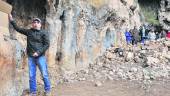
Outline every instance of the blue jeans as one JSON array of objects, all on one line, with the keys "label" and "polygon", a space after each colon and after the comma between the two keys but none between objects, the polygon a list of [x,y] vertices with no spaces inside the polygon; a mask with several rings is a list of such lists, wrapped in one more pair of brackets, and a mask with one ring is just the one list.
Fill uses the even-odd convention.
[{"label": "blue jeans", "polygon": [[36,65],[37,65],[40,71],[43,78],[44,84],[44,88],[46,92],[50,91],[51,87],[50,81],[49,79],[47,65],[46,58],[45,56],[42,56],[38,57],[34,58],[36,57],[28,57],[29,74],[29,78],[30,92],[32,93],[36,93],[36,87],[37,89],[36,82]]}]

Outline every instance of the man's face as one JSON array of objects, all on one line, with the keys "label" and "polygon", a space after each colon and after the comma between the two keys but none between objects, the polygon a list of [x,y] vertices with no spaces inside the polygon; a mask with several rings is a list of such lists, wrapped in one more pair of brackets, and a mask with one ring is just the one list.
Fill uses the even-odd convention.
[{"label": "man's face", "polygon": [[33,21],[32,24],[32,28],[35,29],[40,30],[41,28],[41,22],[37,21]]}]

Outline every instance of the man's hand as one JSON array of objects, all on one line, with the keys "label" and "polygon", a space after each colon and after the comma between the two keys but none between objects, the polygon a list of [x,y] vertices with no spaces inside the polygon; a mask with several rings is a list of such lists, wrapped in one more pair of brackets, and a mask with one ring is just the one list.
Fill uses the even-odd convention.
[{"label": "man's hand", "polygon": [[14,21],[13,16],[10,14],[8,14],[9,21]]},{"label": "man's hand", "polygon": [[34,53],[33,54],[34,57],[38,57],[38,53],[36,52]]}]

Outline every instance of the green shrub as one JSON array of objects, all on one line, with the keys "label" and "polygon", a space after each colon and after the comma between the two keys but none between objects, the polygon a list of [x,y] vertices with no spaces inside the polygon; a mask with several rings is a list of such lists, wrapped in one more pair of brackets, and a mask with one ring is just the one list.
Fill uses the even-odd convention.
[{"label": "green shrub", "polygon": [[157,10],[152,9],[154,8],[141,6],[141,10],[145,18],[145,21],[151,24],[158,25],[159,25],[159,20],[157,20],[158,14],[157,15]]}]

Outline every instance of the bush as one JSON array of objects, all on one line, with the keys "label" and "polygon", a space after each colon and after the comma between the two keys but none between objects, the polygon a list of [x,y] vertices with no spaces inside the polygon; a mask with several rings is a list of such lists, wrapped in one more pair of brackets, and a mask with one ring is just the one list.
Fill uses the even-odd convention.
[{"label": "bush", "polygon": [[158,14],[157,10],[152,9],[154,8],[141,6],[141,10],[145,18],[145,21],[151,24],[155,25],[159,25],[160,24],[158,18],[157,20]]}]

